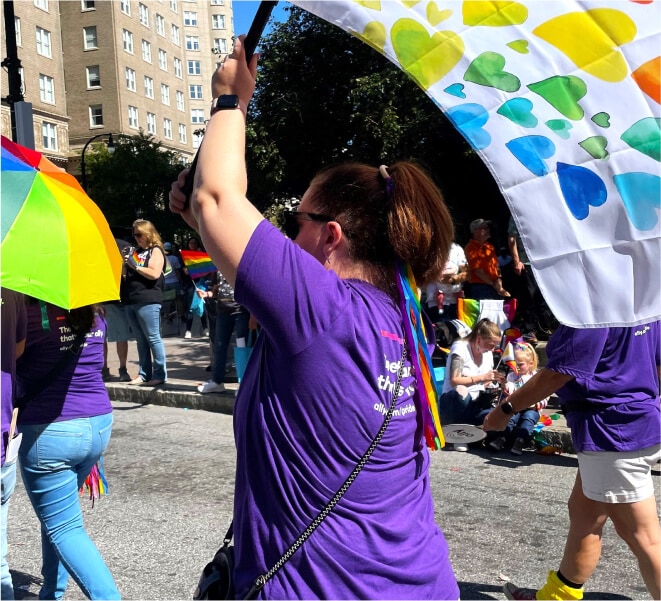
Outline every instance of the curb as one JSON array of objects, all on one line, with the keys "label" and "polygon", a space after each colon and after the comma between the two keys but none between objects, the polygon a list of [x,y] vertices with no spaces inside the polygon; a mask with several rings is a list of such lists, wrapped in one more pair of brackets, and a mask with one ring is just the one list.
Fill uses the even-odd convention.
[{"label": "curb", "polygon": [[[224,392],[203,395],[198,392],[195,385],[185,380],[169,379],[166,385],[155,387],[136,386],[123,383],[111,382],[105,384],[111,400],[135,403],[144,405],[152,404],[185,409],[201,410],[232,415],[234,406],[235,392],[238,388],[238,384],[226,383]],[[544,428],[543,432],[545,440],[552,446],[559,448],[563,454],[575,454],[569,428],[567,428],[564,416],[560,413],[560,418],[553,422],[554,425]],[[551,415],[561,412],[557,407],[543,409],[543,414]]]}]

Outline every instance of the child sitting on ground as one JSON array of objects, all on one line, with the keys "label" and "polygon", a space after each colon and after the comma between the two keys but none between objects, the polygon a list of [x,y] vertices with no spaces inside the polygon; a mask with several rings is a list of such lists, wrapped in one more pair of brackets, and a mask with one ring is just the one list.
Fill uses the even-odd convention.
[{"label": "child sitting on ground", "polygon": [[[523,449],[532,436],[535,427],[540,417],[540,411],[547,406],[548,399],[544,399],[534,406],[513,415],[509,421],[503,434],[489,443],[490,448],[497,451],[503,451],[511,442],[511,453],[515,455],[522,455]],[[519,388],[537,372],[538,362],[538,356],[532,345],[526,342],[514,342],[514,353],[518,374],[513,371],[507,374],[505,393],[510,394],[515,390]]]}]

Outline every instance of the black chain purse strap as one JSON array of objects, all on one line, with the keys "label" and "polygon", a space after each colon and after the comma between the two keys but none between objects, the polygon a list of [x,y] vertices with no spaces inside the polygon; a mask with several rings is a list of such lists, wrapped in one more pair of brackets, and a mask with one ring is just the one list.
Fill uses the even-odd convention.
[{"label": "black chain purse strap", "polygon": [[[245,599],[252,599],[265,585],[287,562],[331,512],[345,494],[373,453],[384,434],[393,416],[404,372],[404,364],[407,357],[407,344],[404,340],[404,346],[396,383],[394,387],[392,399],[383,423],[370,445],[340,488],[315,518],[288,549],[284,552],[281,558],[265,573],[257,577]],[[233,522],[232,522],[224,539],[224,546],[229,545],[233,535]]]}]

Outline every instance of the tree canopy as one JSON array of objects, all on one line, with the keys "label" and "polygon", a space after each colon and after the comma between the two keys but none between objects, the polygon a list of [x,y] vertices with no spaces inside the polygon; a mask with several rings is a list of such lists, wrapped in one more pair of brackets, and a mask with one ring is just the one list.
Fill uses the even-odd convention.
[{"label": "tree canopy", "polygon": [[111,155],[104,144],[95,145],[85,153],[88,176],[88,193],[101,209],[112,227],[130,227],[135,218],[143,218],[152,221],[165,240],[171,239],[174,234],[188,229],[180,216],[171,213],[167,207],[168,195],[172,183],[185,165],[179,159],[176,153],[166,149],[150,135],[146,135],[141,131],[137,136],[117,135],[114,140],[116,150]]},{"label": "tree canopy", "polygon": [[350,160],[361,161],[376,165],[403,159],[415,159],[429,170],[441,188],[457,222],[464,223],[475,216],[494,218],[505,208],[504,201],[491,175],[480,159],[434,103],[410,78],[384,57],[353,36],[297,7],[290,7],[288,20],[276,26],[260,43],[260,59],[256,91],[250,107],[247,152],[249,197],[262,210],[275,198],[301,195],[318,169],[327,164]]}]

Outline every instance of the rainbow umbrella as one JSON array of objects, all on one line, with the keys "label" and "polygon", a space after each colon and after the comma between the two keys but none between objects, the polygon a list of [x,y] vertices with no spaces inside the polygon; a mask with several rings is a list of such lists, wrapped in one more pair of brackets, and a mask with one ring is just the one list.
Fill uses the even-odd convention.
[{"label": "rainbow umbrella", "polygon": [[2,286],[68,309],[119,298],[119,287],[122,265],[122,259],[106,219],[96,204],[87,196],[74,177],[59,168],[39,153],[19,145],[2,136],[1,141],[1,241],[0,250],[2,257],[0,275]]}]

